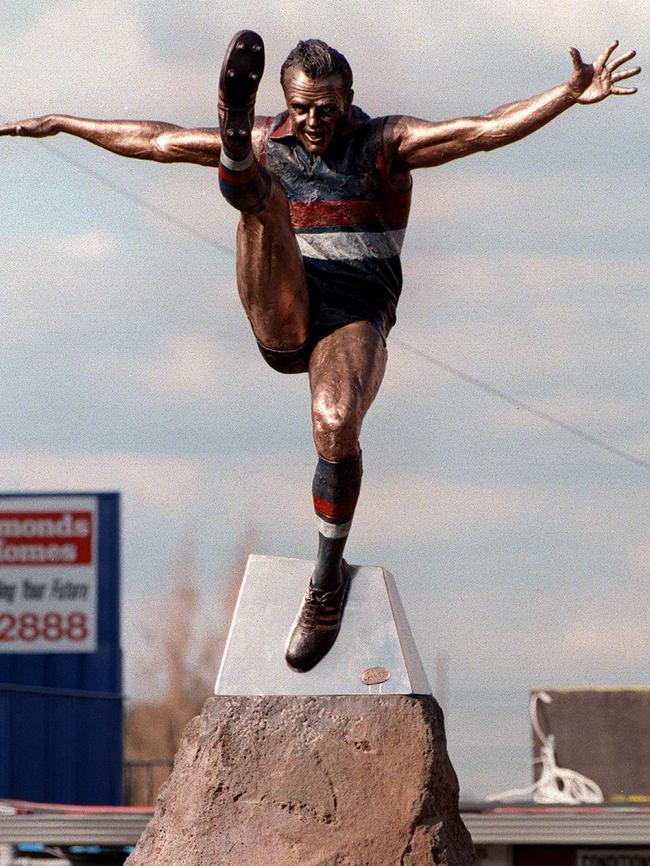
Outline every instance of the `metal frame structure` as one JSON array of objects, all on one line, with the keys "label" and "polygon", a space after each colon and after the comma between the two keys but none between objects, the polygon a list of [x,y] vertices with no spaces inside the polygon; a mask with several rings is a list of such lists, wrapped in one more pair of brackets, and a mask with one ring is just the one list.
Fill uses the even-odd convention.
[{"label": "metal frame structure", "polygon": [[[476,845],[610,845],[629,846],[650,845],[650,806],[561,807],[495,806],[486,807],[482,804],[466,804],[461,810],[462,817]],[[39,807],[42,811],[0,816],[0,846],[28,843],[56,846],[85,845],[122,846],[135,844],[153,813],[153,807],[109,808]],[[30,804],[15,804],[26,810]]]}]

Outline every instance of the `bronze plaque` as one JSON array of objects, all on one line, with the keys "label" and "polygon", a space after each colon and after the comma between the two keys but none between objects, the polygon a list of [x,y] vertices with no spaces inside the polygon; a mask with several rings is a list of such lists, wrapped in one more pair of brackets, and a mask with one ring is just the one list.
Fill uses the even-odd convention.
[{"label": "bronze plaque", "polygon": [[383,667],[378,666],[369,668],[363,671],[360,677],[361,681],[366,685],[377,685],[386,682],[390,677],[390,671]]}]

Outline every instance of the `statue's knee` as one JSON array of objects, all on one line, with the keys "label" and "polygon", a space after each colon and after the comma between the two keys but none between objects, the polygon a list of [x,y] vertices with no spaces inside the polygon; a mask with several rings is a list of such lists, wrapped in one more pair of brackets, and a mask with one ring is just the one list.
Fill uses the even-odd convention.
[{"label": "statue's knee", "polygon": [[358,427],[355,413],[345,406],[335,404],[325,399],[315,400],[312,411],[314,438],[317,449],[320,455],[329,460],[334,461],[342,459],[355,451],[358,438]]}]

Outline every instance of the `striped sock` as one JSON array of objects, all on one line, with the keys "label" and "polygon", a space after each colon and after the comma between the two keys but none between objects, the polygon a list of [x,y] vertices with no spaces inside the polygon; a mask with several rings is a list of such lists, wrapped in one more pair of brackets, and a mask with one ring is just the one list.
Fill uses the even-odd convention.
[{"label": "striped sock", "polygon": [[227,155],[222,147],[219,165],[219,185],[224,198],[234,207],[244,213],[257,213],[266,206],[268,194],[270,187],[270,177],[264,168],[256,161],[252,149],[244,159],[236,160]]},{"label": "striped sock", "polygon": [[318,520],[319,548],[312,579],[313,585],[320,589],[329,590],[336,588],[339,582],[342,556],[349,532],[360,489],[362,473],[362,464],[361,451],[336,463],[319,458],[312,487],[314,506]]}]

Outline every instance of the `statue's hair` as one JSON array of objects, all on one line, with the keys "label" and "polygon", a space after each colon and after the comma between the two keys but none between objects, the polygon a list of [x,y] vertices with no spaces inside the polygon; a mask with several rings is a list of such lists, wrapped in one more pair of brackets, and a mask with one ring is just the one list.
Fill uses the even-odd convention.
[{"label": "statue's hair", "polygon": [[341,77],[346,90],[351,89],[353,80],[351,68],[346,58],[339,52],[318,39],[308,39],[300,42],[288,55],[281,68],[280,79],[283,85],[286,71],[290,68],[295,66],[302,70],[309,78],[317,80],[338,72]]}]

